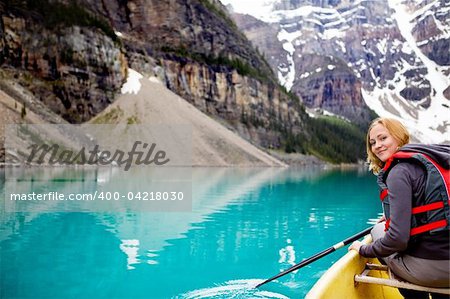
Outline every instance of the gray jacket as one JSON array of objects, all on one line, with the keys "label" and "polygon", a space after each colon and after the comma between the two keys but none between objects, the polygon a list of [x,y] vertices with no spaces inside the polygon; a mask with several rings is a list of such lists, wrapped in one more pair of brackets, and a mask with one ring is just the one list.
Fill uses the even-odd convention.
[{"label": "gray jacket", "polygon": [[[450,260],[450,248],[449,231],[447,230],[431,234],[425,233],[410,238],[411,222],[411,210],[413,206],[413,201],[415,206],[419,204],[425,195],[426,172],[421,165],[413,162],[403,162],[395,165],[390,171],[386,180],[386,183],[389,190],[390,212],[391,220],[389,228],[384,237],[371,244],[360,247],[360,254],[367,257],[385,257],[395,253],[400,253],[422,258],[426,259],[441,260]],[[428,146],[429,150],[434,151],[431,156],[429,152],[426,153],[434,159],[439,161],[447,169],[450,161],[448,158],[449,146],[432,147]],[[410,149],[416,151],[421,146],[417,145],[408,145],[401,149],[406,150]]]}]

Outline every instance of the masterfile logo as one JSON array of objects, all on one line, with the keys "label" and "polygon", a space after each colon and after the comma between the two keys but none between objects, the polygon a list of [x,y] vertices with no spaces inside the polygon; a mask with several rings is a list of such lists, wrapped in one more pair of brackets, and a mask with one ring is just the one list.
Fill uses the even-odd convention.
[{"label": "masterfile logo", "polygon": [[8,125],[5,143],[7,151],[7,163],[14,164],[57,166],[75,165],[80,166],[118,166],[126,171],[135,166],[191,166],[192,159],[191,154],[191,127],[184,125],[174,126],[152,125],[22,125]]},{"label": "masterfile logo", "polygon": [[[26,161],[32,163],[42,164],[46,161],[45,156],[49,155],[48,162],[51,165],[76,165],[116,165],[120,166],[124,165],[124,170],[128,171],[134,162],[135,165],[149,165],[153,164],[157,166],[161,166],[167,164],[171,158],[167,158],[165,150],[156,150],[156,143],[149,144],[141,141],[135,141],[130,151],[127,152],[117,149],[113,152],[107,150],[101,151],[97,143],[92,150],[87,150],[84,146],[77,152],[70,150],[61,150],[59,144],[33,144],[28,148],[31,148],[31,152]],[[138,150],[140,146],[143,150]]]},{"label": "masterfile logo", "polygon": [[192,185],[191,128],[187,125],[89,125],[24,125],[8,125],[5,143],[7,164],[21,167],[7,167],[5,173],[5,196],[2,200],[7,212],[40,212],[109,211],[113,212],[124,211],[191,211],[192,201]]}]

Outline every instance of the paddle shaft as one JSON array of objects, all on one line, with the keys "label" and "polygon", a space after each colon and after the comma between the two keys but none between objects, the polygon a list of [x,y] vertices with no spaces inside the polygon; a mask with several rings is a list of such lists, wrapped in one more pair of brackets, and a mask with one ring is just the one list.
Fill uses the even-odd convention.
[{"label": "paddle shaft", "polygon": [[284,275],[303,267],[327,255],[348,244],[359,239],[360,238],[370,233],[373,227],[370,227],[340,242],[314,255],[284,271],[272,277],[257,285],[255,288],[257,288]]}]

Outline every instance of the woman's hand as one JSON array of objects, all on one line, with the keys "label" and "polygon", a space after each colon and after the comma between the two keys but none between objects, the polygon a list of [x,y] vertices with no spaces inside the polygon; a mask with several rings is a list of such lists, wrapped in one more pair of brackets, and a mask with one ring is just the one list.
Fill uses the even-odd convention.
[{"label": "woman's hand", "polygon": [[354,242],[349,246],[348,251],[353,250],[355,250],[359,255],[359,251],[360,247],[364,244],[363,243],[359,241],[356,241]]},{"label": "woman's hand", "polygon": [[383,222],[387,220],[386,219],[384,215],[383,215],[379,218],[381,219],[378,219],[377,223]]}]

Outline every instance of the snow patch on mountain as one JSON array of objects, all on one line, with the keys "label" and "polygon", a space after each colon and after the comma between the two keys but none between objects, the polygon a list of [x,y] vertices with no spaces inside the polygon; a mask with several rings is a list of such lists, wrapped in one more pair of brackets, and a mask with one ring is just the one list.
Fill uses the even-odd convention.
[{"label": "snow patch on mountain", "polygon": [[[355,76],[360,80],[363,98],[367,105],[381,116],[396,118],[404,122],[417,141],[432,143],[450,142],[450,102],[443,93],[450,84],[450,66],[441,66],[422,52],[428,43],[450,38],[450,20],[445,17],[450,11],[450,7],[439,0],[420,2],[408,0],[360,1],[343,1],[335,5],[328,2],[321,7],[310,5],[311,1],[299,2],[307,4],[302,6],[296,1],[284,1],[276,0],[264,1],[220,0],[225,4],[232,4],[236,12],[249,14],[266,23],[279,26],[280,30],[277,37],[285,52],[281,53],[284,62],[278,66],[278,76],[281,83],[289,90],[299,88],[302,80],[312,80],[318,76],[323,69],[329,75],[335,68],[326,63],[321,67],[308,68],[301,64],[309,61],[298,59],[305,54],[309,54],[336,57],[345,65],[352,69]],[[430,26],[433,31],[422,32],[424,24]],[[252,2],[251,8],[244,8],[244,3]],[[416,35],[420,35],[422,40],[416,40]],[[342,71],[338,64],[336,71]]]},{"label": "snow patch on mountain", "polygon": [[279,67],[278,78],[281,84],[287,88],[287,90],[290,90],[294,82],[295,78],[295,63],[293,57],[295,50],[293,43],[295,39],[301,36],[301,32],[288,33],[286,30],[282,29],[278,35],[278,40],[283,41],[283,48],[287,53],[287,57],[288,65],[286,70],[285,68],[281,69]]},{"label": "snow patch on mountain", "polygon": [[129,68],[128,71],[128,76],[126,81],[123,85],[121,89],[121,93],[124,94],[130,93],[131,94],[138,94],[141,88],[141,84],[139,80],[143,78],[143,75],[134,70]]},{"label": "snow patch on mountain", "polygon": [[[450,142],[450,110],[448,101],[444,96],[443,92],[450,84],[449,77],[443,73],[448,67],[441,67],[424,55],[417,45],[412,33],[412,25],[411,20],[415,17],[417,13],[412,15],[408,14],[405,7],[400,0],[389,0],[389,4],[395,12],[393,16],[397,22],[398,26],[403,37],[405,38],[407,47],[402,48],[405,53],[413,52],[416,56],[423,64],[427,71],[424,75],[427,80],[432,83],[432,98],[427,108],[423,107],[426,100],[415,102],[407,101],[400,95],[400,91],[406,87],[406,79],[403,75],[408,69],[415,69],[408,62],[404,61],[402,68],[402,72],[397,72],[396,76],[393,81],[394,90],[389,90],[378,85],[373,91],[363,90],[363,96],[369,107],[375,111],[379,115],[392,117],[403,121],[408,128],[420,141],[428,143],[435,143]],[[425,9],[434,3],[424,7]]]}]

